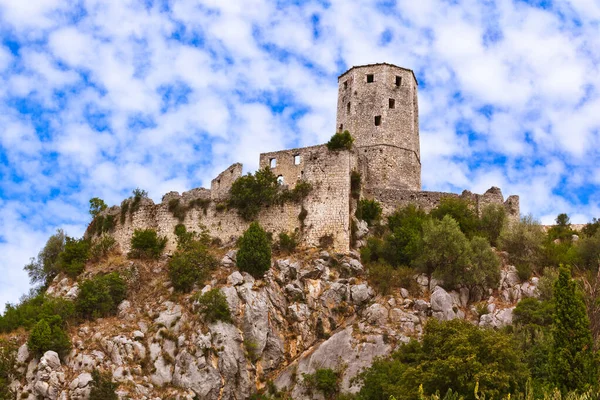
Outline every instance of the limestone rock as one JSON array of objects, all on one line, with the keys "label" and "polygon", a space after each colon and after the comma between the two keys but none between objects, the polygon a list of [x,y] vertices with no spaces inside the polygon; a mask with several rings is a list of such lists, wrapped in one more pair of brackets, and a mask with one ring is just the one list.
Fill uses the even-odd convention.
[{"label": "limestone rock", "polygon": [[237,271],[236,271],[232,273],[232,274],[228,276],[227,281],[229,285],[236,286],[241,284],[245,281],[241,273]]},{"label": "limestone rock", "polygon": [[443,321],[455,319],[457,317],[455,312],[453,309],[453,301],[452,296],[441,287],[440,286],[436,286],[431,296],[431,303],[432,315],[436,318]]},{"label": "limestone rock", "polygon": [[350,288],[351,299],[353,303],[359,305],[363,304],[367,302],[374,296],[374,292],[372,288],[365,284],[361,284],[357,285],[352,285]]}]

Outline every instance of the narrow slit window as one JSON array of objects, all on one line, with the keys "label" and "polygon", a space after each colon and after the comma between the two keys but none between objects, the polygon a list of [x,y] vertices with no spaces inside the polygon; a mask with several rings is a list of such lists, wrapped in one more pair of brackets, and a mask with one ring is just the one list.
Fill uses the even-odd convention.
[{"label": "narrow slit window", "polygon": [[345,81],[343,83],[343,88],[346,89],[347,89],[348,85],[348,83],[349,82]]},{"label": "narrow slit window", "polygon": [[347,104],[346,111],[347,109],[347,114],[350,114],[351,104],[349,101]]},{"label": "narrow slit window", "polygon": [[389,102],[389,107],[390,109],[394,109],[395,107],[395,99],[391,99],[390,97]]},{"label": "narrow slit window", "polygon": [[367,74],[367,83],[371,83],[374,82],[374,75],[372,74]]},{"label": "narrow slit window", "polygon": [[395,83],[397,87],[400,87],[402,82],[402,77],[398,76],[396,76],[396,78]]},{"label": "narrow slit window", "polygon": [[381,124],[381,116],[375,116],[374,123],[375,121],[375,126],[380,126]]},{"label": "narrow slit window", "polygon": [[343,130],[343,124],[340,124],[339,127],[339,132],[342,132]]},{"label": "narrow slit window", "polygon": [[270,161],[270,168],[276,168],[277,166],[277,162],[276,158],[271,158]]},{"label": "narrow slit window", "polygon": [[301,162],[301,156],[299,155],[294,155],[294,163],[295,165],[299,165]]}]

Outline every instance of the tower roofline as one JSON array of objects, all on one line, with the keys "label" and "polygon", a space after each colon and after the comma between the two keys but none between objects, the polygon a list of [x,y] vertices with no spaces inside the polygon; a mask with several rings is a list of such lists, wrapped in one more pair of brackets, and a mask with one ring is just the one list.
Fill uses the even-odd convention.
[{"label": "tower roofline", "polygon": [[353,66],[346,71],[338,77],[338,81],[344,76],[354,69],[367,67],[378,66],[384,65],[394,67],[411,73],[417,85],[418,85],[418,81],[415,75],[413,70],[395,65],[396,64],[387,63],[383,62],[385,63],[378,63],[361,65]]}]

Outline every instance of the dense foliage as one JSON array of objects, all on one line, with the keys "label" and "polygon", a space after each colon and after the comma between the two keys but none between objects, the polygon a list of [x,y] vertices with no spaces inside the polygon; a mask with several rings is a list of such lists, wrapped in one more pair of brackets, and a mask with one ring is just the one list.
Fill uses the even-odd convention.
[{"label": "dense foliage", "polygon": [[196,297],[200,313],[202,314],[205,321],[211,323],[218,321],[231,322],[231,313],[225,296],[219,289],[215,288],[210,290],[203,294],[199,293]]},{"label": "dense foliage", "polygon": [[331,151],[347,150],[351,150],[354,140],[349,131],[345,130],[346,131],[335,133],[326,144],[327,148]]},{"label": "dense foliage", "polygon": [[83,281],[80,285],[80,290],[77,298],[75,307],[78,315],[83,318],[92,319],[90,318],[104,317],[115,313],[120,302],[126,298],[127,290],[127,285],[121,276],[117,272],[104,275],[98,275],[90,279]]},{"label": "dense foliage", "polygon": [[237,179],[232,185],[230,192],[229,206],[237,209],[240,216],[244,219],[249,221],[255,219],[262,208],[273,203],[277,193],[278,185],[277,178],[273,173],[270,168],[266,167],[257,171],[254,175],[248,174]]},{"label": "dense foliage", "polygon": [[239,248],[236,260],[239,270],[246,272],[256,278],[262,278],[269,269],[271,265],[271,244],[268,235],[261,226],[257,222],[253,222],[239,240]]},{"label": "dense foliage", "polygon": [[5,310],[4,315],[0,316],[0,333],[5,332],[10,332],[21,327],[26,329],[30,329],[42,319],[48,319],[56,315],[65,321],[71,319],[75,314],[75,307],[73,302],[60,298],[51,297],[41,293],[34,293],[23,298],[18,305],[7,304]]},{"label": "dense foliage", "polygon": [[[208,276],[210,271],[217,266],[217,260],[210,254],[209,249],[203,241],[184,238],[183,243],[178,250],[168,262],[168,276],[175,290],[182,292],[190,292],[195,284],[203,282]],[[183,237],[183,233],[180,233],[180,237]]]},{"label": "dense foliage", "polygon": [[441,323],[432,318],[425,327],[422,343],[414,341],[402,346],[389,358],[376,360],[372,366],[359,376],[364,384],[359,394],[359,399],[370,400],[386,400],[393,396],[399,400],[403,399],[410,400],[418,398],[418,389],[421,384],[425,395],[431,395],[437,392],[444,394],[450,389],[465,399],[474,399],[475,387],[478,381],[480,390],[485,392],[489,396],[495,398],[524,388],[528,377],[528,371],[515,344],[509,335],[497,331],[481,329],[466,321],[456,320]]},{"label": "dense foliage", "polygon": [[366,222],[370,226],[374,224],[380,220],[382,212],[382,208],[380,204],[376,200],[372,200],[362,199],[358,203],[355,215],[358,219]]},{"label": "dense foliage", "polygon": [[312,374],[303,374],[303,382],[305,386],[310,392],[315,391],[319,392],[327,399],[334,399],[335,395],[339,393],[340,379],[339,373],[329,368],[319,368]]},{"label": "dense foliage", "polygon": [[52,350],[59,354],[59,356],[63,357],[67,354],[71,347],[71,343],[63,321],[58,315],[42,319],[35,324],[30,333],[27,344],[29,351],[30,351],[37,356],[41,356],[47,351]]},{"label": "dense foliage", "polygon": [[89,200],[89,211],[90,215],[94,218],[97,217],[100,212],[104,211],[107,207],[106,203],[101,199],[97,197],[95,197]]},{"label": "dense foliage", "polygon": [[47,287],[55,276],[60,272],[57,264],[60,253],[64,250],[66,236],[63,231],[59,229],[56,233],[49,238],[44,247],[39,253],[37,258],[32,258],[29,264],[24,267],[30,278],[31,284],[40,284],[44,287]]},{"label": "dense foliage", "polygon": [[161,255],[166,245],[167,241],[167,237],[159,237],[157,233],[154,229],[136,229],[131,239],[131,250],[128,255],[130,258],[149,259],[158,259]]},{"label": "dense foliage", "polygon": [[85,262],[89,259],[90,245],[90,241],[83,239],[75,239],[67,236],[65,242],[64,249],[60,254],[57,263],[59,270],[72,278],[76,278],[85,268]]}]

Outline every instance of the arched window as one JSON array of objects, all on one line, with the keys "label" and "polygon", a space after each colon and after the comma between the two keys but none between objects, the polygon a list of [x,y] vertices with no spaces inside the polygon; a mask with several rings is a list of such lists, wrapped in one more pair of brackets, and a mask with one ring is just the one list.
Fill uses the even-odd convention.
[{"label": "arched window", "polygon": [[283,176],[281,175],[280,175],[277,177],[277,181],[279,185],[283,185],[285,183],[284,180]]}]

